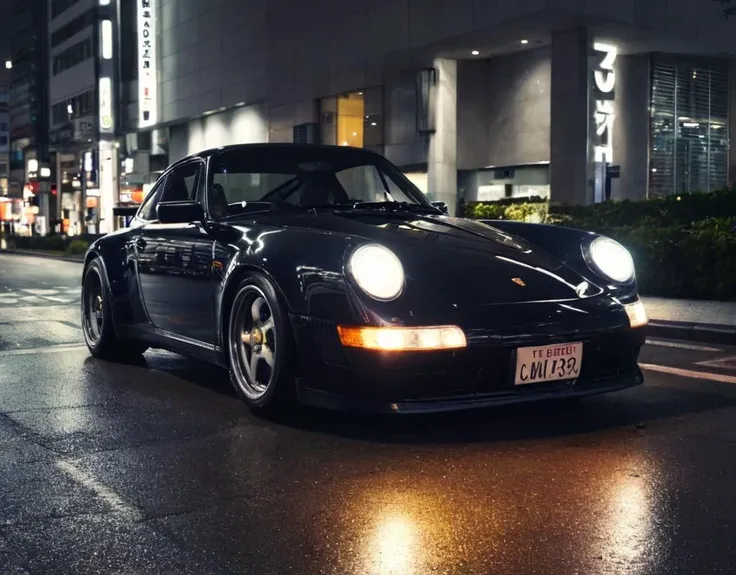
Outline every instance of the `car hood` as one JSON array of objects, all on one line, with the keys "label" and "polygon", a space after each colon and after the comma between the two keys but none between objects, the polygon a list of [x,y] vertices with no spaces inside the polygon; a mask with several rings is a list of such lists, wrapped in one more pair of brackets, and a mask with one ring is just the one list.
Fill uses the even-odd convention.
[{"label": "car hood", "polygon": [[357,243],[367,241],[379,243],[393,250],[402,261],[407,279],[407,292],[420,291],[453,296],[453,305],[460,307],[497,303],[518,303],[536,301],[569,300],[594,295],[602,291],[540,247],[480,222],[459,218],[378,210],[347,210],[319,212],[272,212],[258,218],[259,223],[285,228],[291,227],[338,234]]}]

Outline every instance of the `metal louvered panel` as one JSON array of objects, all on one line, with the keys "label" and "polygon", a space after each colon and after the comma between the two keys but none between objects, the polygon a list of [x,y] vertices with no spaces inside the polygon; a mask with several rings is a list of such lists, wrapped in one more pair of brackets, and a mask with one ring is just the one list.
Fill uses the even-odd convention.
[{"label": "metal louvered panel", "polygon": [[652,80],[650,174],[649,194],[653,197],[677,193],[696,191],[709,191],[725,186],[727,182],[728,150],[727,134],[728,116],[728,74],[726,61],[658,54],[652,58]]},{"label": "metal louvered panel", "polygon": [[654,59],[652,69],[651,126],[650,175],[649,196],[659,196],[668,194],[673,189],[675,176],[674,172],[675,118],[676,67],[663,62],[658,62]]}]

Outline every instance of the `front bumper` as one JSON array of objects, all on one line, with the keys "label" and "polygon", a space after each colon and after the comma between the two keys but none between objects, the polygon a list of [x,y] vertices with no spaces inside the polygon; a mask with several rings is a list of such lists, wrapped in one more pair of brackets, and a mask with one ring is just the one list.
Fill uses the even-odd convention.
[{"label": "front bumper", "polygon": [[[292,319],[300,353],[300,376],[297,382],[298,396],[301,402],[314,406],[349,411],[365,411],[383,413],[419,413],[442,412],[551,399],[559,399],[607,393],[643,384],[643,375],[637,364],[639,352],[645,340],[645,330],[625,328],[568,333],[541,334],[537,337],[525,337],[523,343],[511,339],[469,344],[467,348],[449,351],[389,353],[345,348],[340,344],[335,323],[295,316]],[[583,341],[583,362],[580,377],[574,381],[548,382],[522,386],[514,386],[515,350],[521,345],[544,345],[572,341]]]}]

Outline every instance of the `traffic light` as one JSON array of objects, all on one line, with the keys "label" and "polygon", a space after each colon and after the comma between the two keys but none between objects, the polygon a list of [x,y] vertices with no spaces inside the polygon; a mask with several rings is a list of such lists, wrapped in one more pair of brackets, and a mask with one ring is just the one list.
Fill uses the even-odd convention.
[{"label": "traffic light", "polygon": [[56,184],[52,184],[50,188],[50,192],[52,196],[57,196],[57,186]]}]

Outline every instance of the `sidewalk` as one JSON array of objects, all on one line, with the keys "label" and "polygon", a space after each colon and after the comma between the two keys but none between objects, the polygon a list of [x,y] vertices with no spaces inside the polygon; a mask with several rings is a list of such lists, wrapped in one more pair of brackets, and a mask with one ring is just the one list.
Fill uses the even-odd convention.
[{"label": "sidewalk", "polygon": [[652,297],[642,297],[648,315],[650,319],[649,330],[650,336],[655,337],[692,340],[731,345],[736,345],[736,302],[701,301],[697,300],[680,300]]}]

